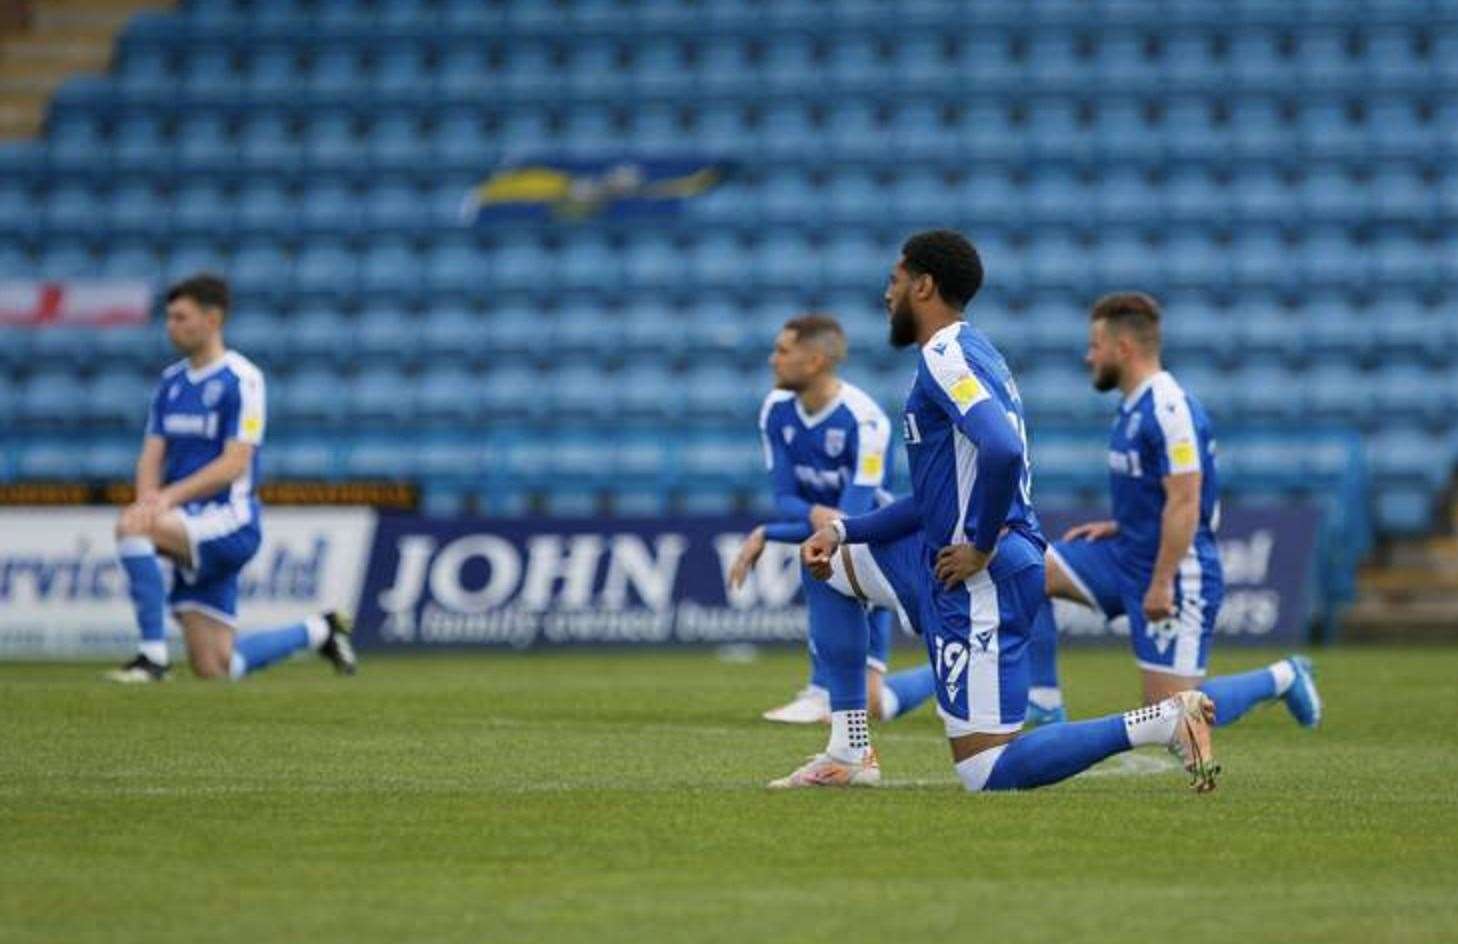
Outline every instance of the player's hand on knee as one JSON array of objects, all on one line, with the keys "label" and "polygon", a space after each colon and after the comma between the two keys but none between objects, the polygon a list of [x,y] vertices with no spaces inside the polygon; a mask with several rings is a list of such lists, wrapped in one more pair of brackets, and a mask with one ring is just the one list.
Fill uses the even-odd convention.
[{"label": "player's hand on knee", "polygon": [[1151,622],[1169,619],[1175,615],[1173,603],[1173,589],[1170,581],[1155,580],[1149,587],[1144,598],[1142,607],[1144,615]]},{"label": "player's hand on knee", "polygon": [[1069,529],[1063,536],[1063,541],[1073,541],[1080,540],[1095,541],[1109,539],[1117,534],[1117,523],[1113,521],[1096,521],[1079,525]]},{"label": "player's hand on knee", "polygon": [[833,528],[825,527],[819,530],[801,545],[801,558],[803,563],[815,579],[824,581],[830,578],[832,569],[831,564],[833,555],[840,545],[839,536]]},{"label": "player's hand on knee", "polygon": [[952,589],[961,584],[986,568],[992,555],[978,550],[970,544],[947,545],[938,553],[934,570],[936,578],[948,589]]}]

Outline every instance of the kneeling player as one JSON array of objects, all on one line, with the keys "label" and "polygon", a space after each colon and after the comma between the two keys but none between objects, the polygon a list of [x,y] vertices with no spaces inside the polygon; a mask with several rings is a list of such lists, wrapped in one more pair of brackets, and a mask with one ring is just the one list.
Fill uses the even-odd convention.
[{"label": "kneeling player", "polygon": [[835,554],[843,543],[884,543],[908,537],[918,542],[914,580],[920,624],[937,681],[937,696],[957,774],[969,791],[1031,788],[1063,780],[1112,755],[1141,745],[1166,744],[1182,756],[1197,791],[1213,790],[1216,773],[1209,730],[1216,709],[1207,695],[1186,691],[1152,706],[1088,721],[1050,724],[1023,734],[1029,680],[1026,651],[1033,615],[1043,598],[1043,540],[1030,499],[1030,476],[1022,404],[1006,362],[989,340],[963,320],[962,312],[983,281],[980,259],[966,238],[951,231],[932,231],[911,237],[892,271],[885,296],[893,346],[919,348],[917,375],[903,410],[913,496],[869,514],[843,518],[820,530],[802,546],[802,560],[816,578],[828,579]]},{"label": "kneeling player", "polygon": [[[222,326],[228,306],[227,284],[214,276],[197,276],[169,290],[166,314],[169,339],[186,357],[166,370],[152,400],[144,445],[136,468],[137,501],[122,512],[115,532],[141,635],[139,655],[106,677],[123,684],[162,681],[169,674],[163,608],[168,601],[182,628],[191,667],[199,678],[238,678],[305,648],[314,648],[341,673],[352,674],[356,667],[348,620],[335,612],[320,614],[291,625],[235,638],[238,574],[259,548],[261,506],[255,491],[265,420],[264,380],[256,365],[223,345]],[[168,595],[160,556],[172,561],[175,579]]]},{"label": "kneeling player", "polygon": [[[1218,479],[1212,424],[1202,405],[1162,368],[1160,357],[1160,310],[1154,299],[1134,292],[1100,298],[1092,310],[1087,360],[1096,390],[1118,390],[1124,395],[1112,428],[1109,455],[1113,519],[1074,527],[1047,551],[1047,595],[1071,600],[1095,609],[1107,620],[1126,615],[1147,703],[1154,703],[1178,691],[1198,688],[1211,696],[1217,705],[1217,725],[1230,724],[1260,704],[1282,699],[1297,722],[1309,728],[1318,726],[1322,707],[1309,660],[1295,655],[1250,672],[1205,679],[1209,646],[1223,595],[1223,575],[1215,534],[1219,516]],[[1034,652],[1034,712],[1062,709],[1051,647]],[[1050,602],[1042,606],[1035,622],[1034,639],[1057,636]]]}]

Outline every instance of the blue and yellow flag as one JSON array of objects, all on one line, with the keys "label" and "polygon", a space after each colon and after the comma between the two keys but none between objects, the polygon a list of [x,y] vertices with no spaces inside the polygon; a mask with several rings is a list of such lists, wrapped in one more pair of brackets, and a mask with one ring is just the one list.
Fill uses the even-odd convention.
[{"label": "blue and yellow flag", "polygon": [[730,172],[725,162],[701,158],[645,158],[624,157],[609,159],[547,159],[523,161],[500,167],[466,195],[462,215],[469,224],[506,218],[576,220],[599,216],[610,218],[676,212],[683,202],[716,187]]}]

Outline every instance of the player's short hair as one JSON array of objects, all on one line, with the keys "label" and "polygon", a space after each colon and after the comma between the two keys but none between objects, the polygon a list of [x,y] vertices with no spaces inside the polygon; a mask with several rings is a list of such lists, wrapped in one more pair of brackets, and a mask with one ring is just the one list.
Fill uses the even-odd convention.
[{"label": "player's short hair", "polygon": [[230,291],[226,280],[220,276],[210,273],[200,273],[179,281],[170,287],[166,295],[166,302],[170,303],[180,298],[189,298],[202,308],[212,307],[219,309],[225,318],[230,308]]},{"label": "player's short hair", "polygon": [[1123,292],[1105,295],[1095,302],[1090,317],[1092,321],[1104,321],[1110,329],[1133,336],[1146,350],[1157,350],[1161,339],[1161,312],[1158,303],[1148,294],[1137,292]]},{"label": "player's short hair", "polygon": [[961,312],[980,289],[984,275],[981,259],[974,246],[964,235],[951,230],[942,229],[920,232],[908,238],[901,249],[905,267],[912,275],[931,275],[939,295],[948,305]]},{"label": "player's short hair", "polygon": [[797,342],[813,344],[819,347],[830,359],[834,364],[838,364],[845,358],[847,351],[847,339],[844,331],[837,319],[830,315],[821,313],[811,313],[792,318],[785,322],[783,329],[794,334]]}]

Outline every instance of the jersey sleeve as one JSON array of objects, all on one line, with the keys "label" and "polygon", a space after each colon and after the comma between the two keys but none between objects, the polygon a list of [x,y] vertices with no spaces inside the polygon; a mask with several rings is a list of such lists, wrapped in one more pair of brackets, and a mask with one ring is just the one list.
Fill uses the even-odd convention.
[{"label": "jersey sleeve", "polygon": [[166,382],[160,382],[154,391],[149,404],[144,436],[149,437],[160,437],[164,435],[163,429],[162,408],[164,401],[166,386]]},{"label": "jersey sleeve", "polygon": [[1181,392],[1168,397],[1156,397],[1152,405],[1156,424],[1142,424],[1141,429],[1150,441],[1150,449],[1157,463],[1158,477],[1203,472],[1199,441],[1188,402]]},{"label": "jersey sleeve", "polygon": [[989,552],[993,549],[1015,501],[1025,459],[1021,438],[998,401],[989,391],[990,380],[976,371],[957,347],[951,346],[943,353],[924,353],[923,384],[931,399],[943,409],[958,431],[976,447],[973,499],[968,501],[964,518],[959,524],[960,529],[979,551]]},{"label": "jersey sleeve", "polygon": [[239,374],[236,386],[231,396],[225,398],[222,409],[222,427],[225,438],[256,445],[262,443],[266,422],[266,394],[262,374],[255,371],[246,371]]},{"label": "jersey sleeve", "polygon": [[891,434],[890,422],[885,415],[858,421],[855,445],[855,469],[851,485],[880,489],[886,482],[887,456]]}]

